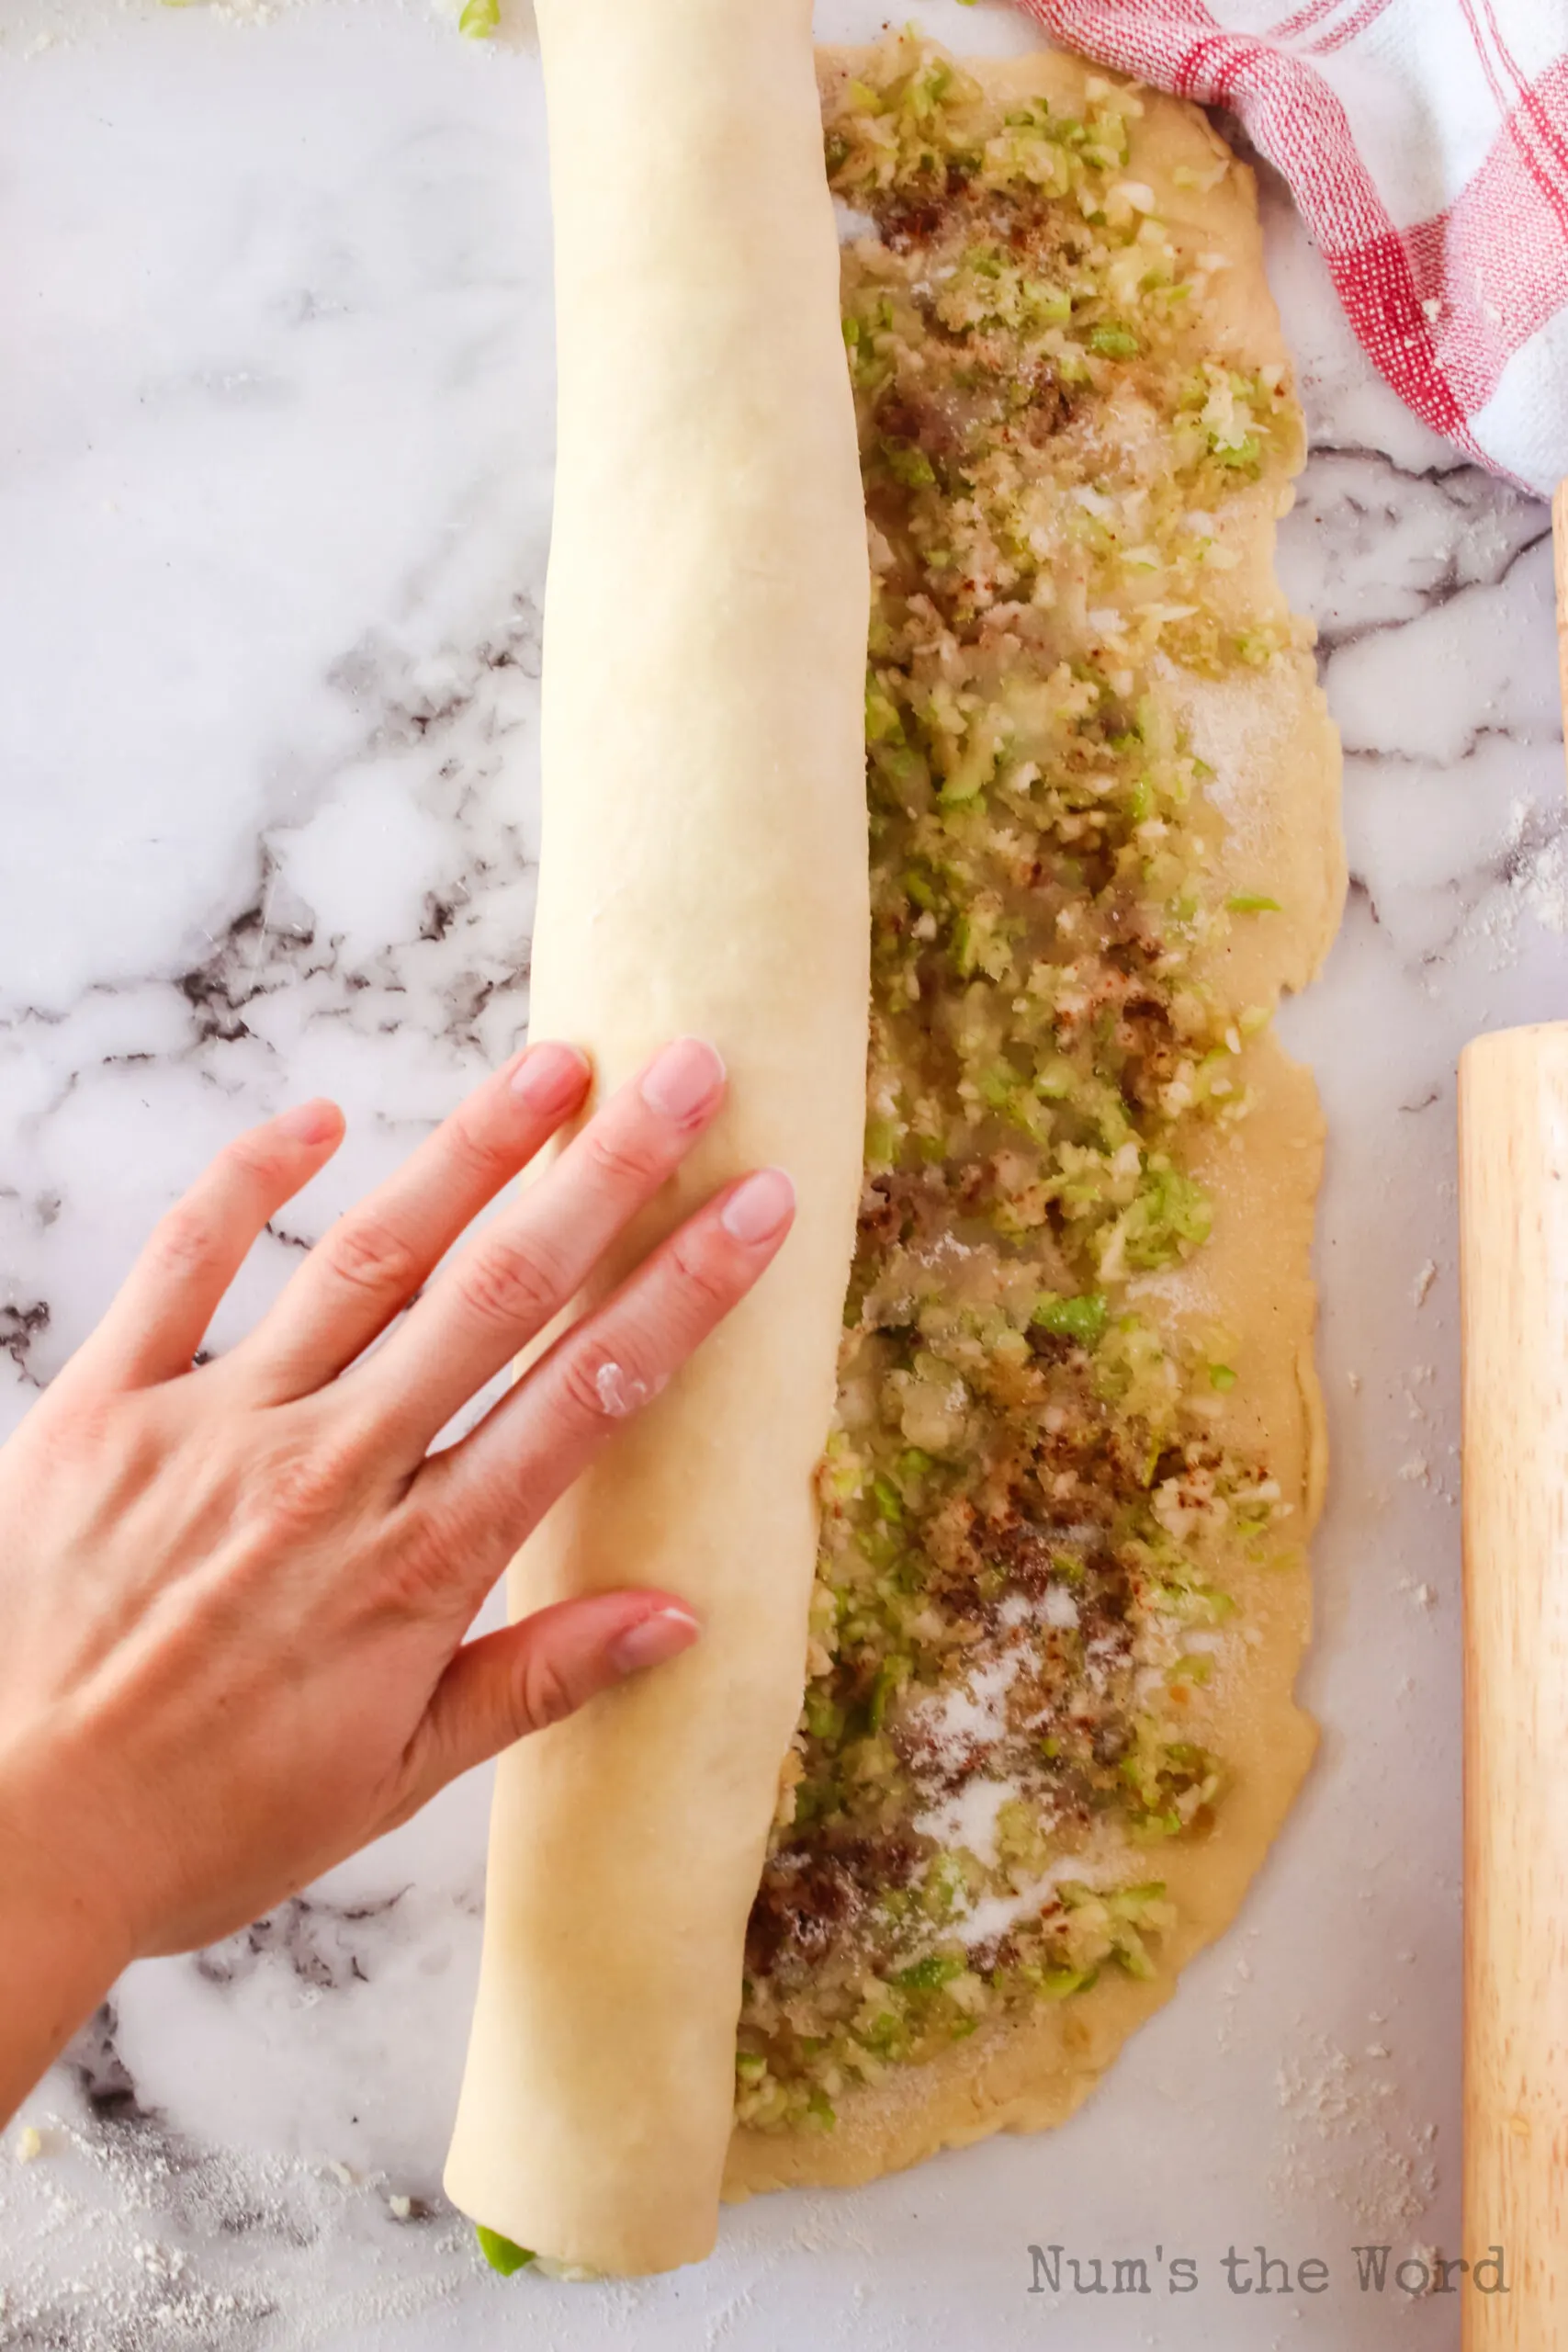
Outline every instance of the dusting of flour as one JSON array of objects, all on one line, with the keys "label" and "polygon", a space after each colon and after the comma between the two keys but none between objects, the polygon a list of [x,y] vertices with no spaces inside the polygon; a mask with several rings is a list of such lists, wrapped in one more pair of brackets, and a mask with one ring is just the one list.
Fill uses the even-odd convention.
[{"label": "dusting of flour", "polygon": [[312,2161],[254,2149],[192,2145],[133,2106],[126,2115],[88,2118],[40,2109],[0,2148],[0,2194],[6,2211],[6,2276],[0,2290],[0,2345],[39,2352],[323,2352],[355,2335],[376,2342],[381,2328],[416,2317],[481,2284],[485,2275],[468,2225],[450,2209],[412,2197],[382,2176],[360,2177],[330,2157]]}]

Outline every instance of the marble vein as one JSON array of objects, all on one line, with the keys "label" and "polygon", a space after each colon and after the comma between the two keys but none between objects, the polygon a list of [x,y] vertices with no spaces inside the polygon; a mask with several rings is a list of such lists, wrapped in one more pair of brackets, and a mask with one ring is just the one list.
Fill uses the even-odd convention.
[{"label": "marble vein", "polygon": [[[1305,1694],[1325,1725],[1324,1762],[1237,1934],[1192,1976],[1070,2135],[981,2151],[849,2199],[773,2200],[735,2216],[705,2278],[608,2291],[491,2281],[440,2194],[439,2169],[479,1945],[486,1790],[478,1777],[371,1852],[208,1952],[134,1968],[29,2108],[37,2159],[0,2151],[0,2345],[47,2352],[371,2352],[635,2340],[640,2347],[853,2342],[1035,2344],[1022,2249],[1044,2233],[1106,2244],[1105,2182],[1142,2161],[1110,2222],[1132,2238],[1348,2243],[1378,2226],[1452,2249],[1457,2233],[1458,1608],[1453,1060],[1475,1029],[1561,1010],[1568,873],[1545,513],[1435,443],[1370,375],[1277,186],[1264,187],[1271,271],[1300,362],[1314,451],[1280,551],[1345,737],[1352,901],[1325,980],[1285,1014],[1286,1040],[1317,1068],[1332,1129],[1320,1259],[1336,1484],[1316,1563],[1320,1629]],[[549,292],[538,74],[525,45],[482,56],[394,0],[289,8],[264,31],[140,1],[65,19],[51,0],[20,0],[0,42],[0,300],[29,331],[0,378],[0,767],[6,815],[0,913],[0,1429],[10,1427],[89,1327],[149,1222],[224,1136],[291,1097],[333,1092],[352,1121],[341,1161],[272,1224],[209,1342],[229,1346],[326,1225],[524,1034],[536,855],[537,685],[550,459]],[[1219,2301],[1157,2315],[1174,2352],[1250,2352],[1256,2339]],[[932,0],[918,13],[958,46],[1022,38],[1009,10]],[[1349,2300],[1302,2343],[1382,2352],[1386,2318]],[[1074,2352],[1126,2352],[1119,2314],[1077,2310]],[[878,12],[831,0],[823,32],[863,37]],[[1328,2135],[1303,2088],[1318,2080],[1342,2103]]]}]

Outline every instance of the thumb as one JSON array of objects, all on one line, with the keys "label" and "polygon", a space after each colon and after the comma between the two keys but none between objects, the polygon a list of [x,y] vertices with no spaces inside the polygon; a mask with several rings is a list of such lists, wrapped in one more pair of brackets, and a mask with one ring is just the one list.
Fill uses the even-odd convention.
[{"label": "thumb", "polygon": [[408,1796],[400,1817],[414,1811],[448,1781],[525,1736],[564,1718],[604,1689],[676,1656],[696,1641],[702,1628],[690,1609],[667,1592],[642,1590],[614,1592],[557,1603],[458,1648],[437,1684],[411,1750]]}]

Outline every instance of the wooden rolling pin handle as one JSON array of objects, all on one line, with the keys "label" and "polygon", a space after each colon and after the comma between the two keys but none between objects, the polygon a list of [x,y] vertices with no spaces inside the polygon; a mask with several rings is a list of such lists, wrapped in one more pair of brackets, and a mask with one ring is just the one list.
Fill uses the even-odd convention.
[{"label": "wooden rolling pin handle", "polygon": [[1504,2291],[1462,2291],[1464,2352],[1563,2352],[1568,2346],[1568,1023],[1483,1035],[1466,1048],[1460,1068],[1465,1691],[1464,2255],[1472,2262],[1502,2247]]}]

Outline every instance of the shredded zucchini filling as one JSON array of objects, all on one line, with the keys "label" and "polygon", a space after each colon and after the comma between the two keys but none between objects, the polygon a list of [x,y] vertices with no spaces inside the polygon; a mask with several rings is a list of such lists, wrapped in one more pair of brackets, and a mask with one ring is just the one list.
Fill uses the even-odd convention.
[{"label": "shredded zucchini filling", "polygon": [[1107,1965],[1147,1976],[1175,1915],[1157,1873],[1160,1841],[1203,1834],[1224,1798],[1225,1759],[1192,1732],[1201,1692],[1225,1657],[1236,1608],[1215,1577],[1226,1545],[1273,1556],[1285,1508],[1266,1467],[1217,1442],[1222,1398],[1247,1373],[1231,1335],[1164,1332],[1146,1280],[1203,1247],[1213,1211],[1188,1165],[1196,1131],[1247,1113],[1237,1057],[1266,1013],[1226,1009],[1201,979],[1201,953],[1232,921],[1267,919],[1271,899],[1224,898],[1204,775],[1173,719],[1172,664],[1211,674],[1272,658],[1272,636],[1205,593],[1228,567],[1222,513],[1238,483],[1292,469],[1300,424],[1278,370],[1245,378],[1201,356],[1205,256],[1184,268],[1127,156],[1137,96],[1090,76],[1081,117],[997,107],[940,51],[903,35],[830,107],[826,147],[834,192],[860,216],[844,254],[843,327],[856,395],[874,579],[866,714],[874,933],[865,1185],[842,1344],[837,1416],[820,1476],[823,1522],[806,1700],[750,1929],[736,2073],[742,2122],[832,2126],[838,2096],[1031,2006],[1082,1992]]}]

